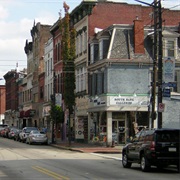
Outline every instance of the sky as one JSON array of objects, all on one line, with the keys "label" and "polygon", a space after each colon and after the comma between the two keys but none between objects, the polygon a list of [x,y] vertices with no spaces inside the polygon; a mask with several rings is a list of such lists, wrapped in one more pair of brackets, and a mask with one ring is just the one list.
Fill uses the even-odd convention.
[{"label": "sky", "polygon": [[[31,42],[31,36],[30,31],[35,23],[39,22],[42,24],[53,25],[57,21],[59,17],[59,13],[61,12],[63,18],[64,14],[63,3],[64,1],[70,6],[69,13],[77,6],[82,2],[82,0],[0,0],[0,85],[6,84],[3,77],[7,72],[17,68],[20,70],[27,67],[27,58],[24,49],[25,43],[27,38]],[[169,8],[175,10],[175,9],[180,10],[180,0],[162,0],[162,7]],[[131,4],[143,4],[134,0],[115,0],[113,1],[124,2]],[[153,0],[141,0],[144,2],[152,4]]]}]

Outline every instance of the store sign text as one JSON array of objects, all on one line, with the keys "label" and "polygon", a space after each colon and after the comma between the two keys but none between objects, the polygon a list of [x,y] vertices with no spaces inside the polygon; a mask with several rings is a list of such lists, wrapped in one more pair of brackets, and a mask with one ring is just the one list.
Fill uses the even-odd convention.
[{"label": "store sign text", "polygon": [[138,103],[138,99],[134,97],[113,97],[115,98],[110,98],[110,105],[137,105]]}]

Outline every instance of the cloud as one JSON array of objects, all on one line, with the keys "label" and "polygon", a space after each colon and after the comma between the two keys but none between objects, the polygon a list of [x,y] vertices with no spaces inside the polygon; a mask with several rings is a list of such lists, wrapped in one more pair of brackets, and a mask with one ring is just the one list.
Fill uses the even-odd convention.
[{"label": "cloud", "polygon": [[0,4],[0,20],[3,19],[7,18],[9,14],[8,15],[8,10],[2,6]]},{"label": "cloud", "polygon": [[57,16],[56,16],[50,12],[44,11],[40,11],[37,15],[36,19],[35,17],[36,22],[41,22],[41,24],[45,24],[52,25],[57,21],[59,17],[58,13],[57,11]]}]

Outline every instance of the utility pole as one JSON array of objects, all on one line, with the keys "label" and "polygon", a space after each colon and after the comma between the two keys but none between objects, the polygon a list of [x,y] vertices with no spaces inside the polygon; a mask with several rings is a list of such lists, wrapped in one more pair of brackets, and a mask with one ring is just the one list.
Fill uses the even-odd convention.
[{"label": "utility pole", "polygon": [[[158,53],[158,107],[159,107],[161,103],[162,105],[162,15],[161,0],[159,0],[158,3],[158,33],[159,39],[158,46],[159,44]],[[162,112],[158,111],[158,128],[162,128]]]},{"label": "utility pole", "polygon": [[155,127],[154,126],[154,121],[156,118],[156,94],[157,78],[157,17],[158,11],[157,4],[157,0],[154,0],[154,27],[154,54],[153,59],[154,57],[153,62],[153,75],[152,92],[152,104],[151,121],[151,128]]},{"label": "utility pole", "polygon": [[55,117],[53,120],[52,118],[52,144],[55,143],[55,138],[54,140],[55,137],[54,124],[56,128],[56,112],[55,111],[56,99],[56,95],[55,97],[56,93],[56,75],[54,71],[53,78],[53,93],[51,97],[52,97],[51,100],[52,100],[54,112],[53,111],[54,115],[53,117]]},{"label": "utility pole", "polygon": [[[156,118],[157,112],[156,114],[156,88],[158,83],[158,96],[157,101],[158,110],[161,103],[162,105],[162,23],[161,0],[154,0],[152,4],[147,3],[140,0],[134,0],[136,1],[153,7],[154,11],[154,48],[153,65],[153,74],[152,93],[151,102],[152,106],[151,117],[151,127],[149,128],[153,128],[154,126],[154,121]],[[162,112],[159,112],[159,109],[158,111],[158,128],[161,128],[162,126]]]}]

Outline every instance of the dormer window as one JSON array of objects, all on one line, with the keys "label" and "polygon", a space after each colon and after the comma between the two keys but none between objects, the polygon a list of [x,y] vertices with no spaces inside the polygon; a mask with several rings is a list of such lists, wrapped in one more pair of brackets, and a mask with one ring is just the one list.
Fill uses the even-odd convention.
[{"label": "dormer window", "polygon": [[175,55],[174,51],[175,53],[174,48],[174,41],[170,41],[172,40],[168,41],[167,42],[167,56],[170,57],[174,57]]},{"label": "dormer window", "polygon": [[109,39],[107,38],[103,38],[99,40],[99,59],[101,60],[107,58],[108,51],[109,47]]},{"label": "dormer window", "polygon": [[177,61],[178,57],[178,40],[179,34],[175,32],[165,31],[167,30],[163,31],[163,57],[171,57],[176,59]]},{"label": "dormer window", "polygon": [[90,46],[90,64],[91,64],[95,63],[98,59],[99,51],[99,44],[97,43],[92,43]]}]

